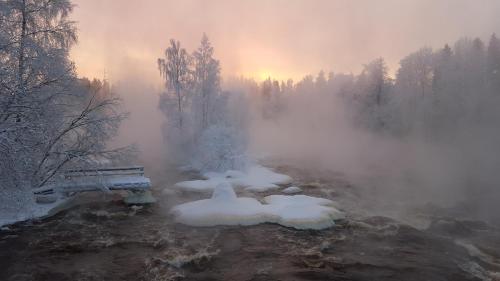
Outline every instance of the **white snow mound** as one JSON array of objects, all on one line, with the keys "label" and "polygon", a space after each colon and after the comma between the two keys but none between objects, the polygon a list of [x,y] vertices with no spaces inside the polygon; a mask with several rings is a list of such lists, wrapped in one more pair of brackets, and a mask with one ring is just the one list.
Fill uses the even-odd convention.
[{"label": "white snow mound", "polygon": [[174,187],[184,190],[189,191],[197,191],[199,192],[210,191],[214,190],[215,186],[228,181],[223,177],[212,177],[214,178],[209,178],[205,180],[198,180],[186,181],[180,182],[175,184]]},{"label": "white snow mound", "polygon": [[230,184],[234,187],[238,187],[244,188],[249,191],[262,192],[279,188],[278,184],[285,184],[290,183],[292,179],[286,175],[277,173],[265,167],[258,165],[254,165],[245,172],[230,170],[223,173],[208,172],[202,175],[207,179],[203,180],[197,180],[180,182],[174,185],[177,188],[190,191],[211,191],[215,189],[215,187],[222,183],[226,182]]},{"label": "white snow mound", "polygon": [[278,205],[292,205],[296,206],[311,205],[322,205],[326,206],[334,204],[333,201],[328,199],[308,196],[304,195],[294,195],[290,196],[282,195],[271,195],[264,198],[264,201],[269,204]]},{"label": "white snow mound", "polygon": [[281,225],[298,229],[324,229],[335,225],[335,220],[344,218],[344,214],[330,205],[334,202],[330,200],[302,195],[293,196],[279,195],[265,196],[264,201],[268,204],[263,204],[254,198],[236,197],[234,191],[228,183],[221,183],[215,189],[211,198],[190,202],[175,206],[171,211],[174,214],[176,221],[187,225],[196,226],[235,225],[253,225],[263,223],[276,223]]},{"label": "white snow mound", "polygon": [[283,189],[282,192],[286,194],[293,194],[302,192],[302,189],[296,186],[290,186],[290,187]]},{"label": "white snow mound", "polygon": [[212,197],[213,200],[225,200],[229,201],[232,200],[237,199],[236,192],[235,194],[234,190],[229,183],[225,182],[223,182],[216,187],[213,192]]}]

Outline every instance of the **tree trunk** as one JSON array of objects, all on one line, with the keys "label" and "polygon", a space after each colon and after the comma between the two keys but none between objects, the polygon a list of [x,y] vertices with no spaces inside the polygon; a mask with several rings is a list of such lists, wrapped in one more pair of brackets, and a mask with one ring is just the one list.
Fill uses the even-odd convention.
[{"label": "tree trunk", "polygon": [[21,13],[22,17],[21,32],[20,44],[19,48],[18,67],[18,76],[19,92],[24,95],[26,91],[25,86],[24,76],[25,70],[25,45],[27,30],[27,23],[26,4],[26,0],[22,0],[22,8]]}]

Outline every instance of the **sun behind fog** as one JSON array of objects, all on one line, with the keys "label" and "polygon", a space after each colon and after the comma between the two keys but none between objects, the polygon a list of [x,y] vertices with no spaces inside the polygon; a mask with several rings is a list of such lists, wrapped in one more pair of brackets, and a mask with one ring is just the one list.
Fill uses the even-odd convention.
[{"label": "sun behind fog", "polygon": [[274,76],[272,72],[267,70],[262,70],[264,71],[259,71],[255,78],[257,78],[262,81],[267,79],[270,78],[277,78],[275,74]]},{"label": "sun behind fog", "polygon": [[267,69],[262,69],[264,70],[259,70],[244,76],[249,77],[251,77],[258,81],[262,81],[266,80],[270,78],[272,80],[285,81],[289,79],[296,79],[300,80],[300,78],[304,75],[293,73],[291,73],[273,70]]}]

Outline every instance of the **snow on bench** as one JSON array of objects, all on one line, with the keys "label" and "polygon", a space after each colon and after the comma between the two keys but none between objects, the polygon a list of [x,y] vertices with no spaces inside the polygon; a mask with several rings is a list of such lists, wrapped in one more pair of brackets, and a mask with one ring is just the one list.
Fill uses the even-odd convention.
[{"label": "snow on bench", "polygon": [[[60,193],[66,196],[80,192],[97,191],[109,192],[115,190],[125,190],[134,193],[125,199],[131,201],[150,201],[154,200],[148,191],[151,187],[150,179],[144,176],[144,168],[139,166],[133,167],[102,168],[96,169],[85,169],[67,170],[62,173],[62,178],[56,182],[43,186],[34,190],[35,195],[39,203],[47,203],[51,201],[57,200],[56,193]],[[150,202],[139,202],[142,203],[152,203]]]}]

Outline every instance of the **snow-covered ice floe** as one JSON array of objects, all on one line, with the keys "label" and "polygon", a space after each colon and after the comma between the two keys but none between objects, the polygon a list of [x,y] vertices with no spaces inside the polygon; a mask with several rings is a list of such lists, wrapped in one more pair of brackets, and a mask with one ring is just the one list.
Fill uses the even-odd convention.
[{"label": "snow-covered ice floe", "polygon": [[283,189],[282,192],[286,194],[293,194],[302,192],[302,189],[296,186],[290,186],[290,187]]},{"label": "snow-covered ice floe", "polygon": [[258,165],[256,165],[251,167],[245,172],[230,170],[223,173],[219,173],[209,172],[202,175],[207,179],[203,180],[197,180],[180,182],[174,185],[177,188],[190,191],[211,191],[215,189],[215,187],[222,183],[228,183],[234,187],[242,187],[249,191],[262,192],[279,188],[279,186],[277,185],[290,183],[292,179],[286,175],[277,173],[265,167]]},{"label": "snow-covered ice floe", "polygon": [[333,207],[333,201],[326,199],[313,197],[302,195],[272,195],[264,198],[266,205],[253,198],[241,197],[237,197],[233,189],[229,183],[223,182],[218,185],[214,190],[212,198],[194,201],[175,206],[171,211],[174,215],[177,222],[193,226],[238,225],[253,225],[263,223],[276,223],[281,225],[298,229],[322,229],[334,226],[336,220],[344,218],[344,214],[340,211]]}]

